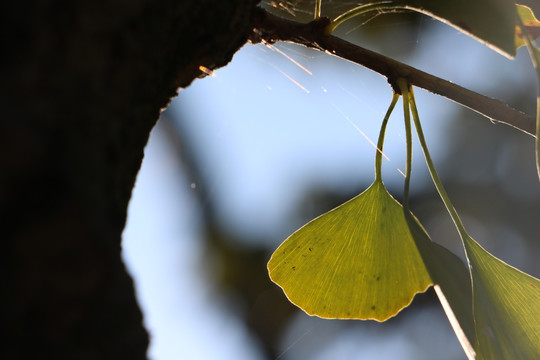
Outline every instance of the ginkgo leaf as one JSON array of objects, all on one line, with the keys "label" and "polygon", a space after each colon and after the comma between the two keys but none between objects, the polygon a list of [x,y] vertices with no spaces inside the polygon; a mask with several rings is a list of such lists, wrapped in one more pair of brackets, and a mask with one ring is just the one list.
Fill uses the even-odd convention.
[{"label": "ginkgo leaf", "polygon": [[407,224],[402,206],[387,192],[381,180],[377,180],[361,194],[327,213],[313,220],[287,238],[273,254],[268,264],[271,279],[283,289],[289,300],[311,315],[327,318],[373,319],[383,321],[395,315],[402,309],[410,304],[415,294],[426,290],[432,283]]},{"label": "ginkgo leaf", "polygon": [[540,359],[540,280],[518,270],[498,259],[485,250],[470,237],[464,237],[464,242],[471,269],[473,288],[473,296],[474,316],[476,327],[476,341],[477,359]]},{"label": "ginkgo leaf", "polygon": [[536,125],[536,133],[535,148],[536,160],[537,174],[540,179],[540,50],[533,42],[533,36],[529,33],[527,31],[524,23],[531,23],[531,15],[535,21],[534,15],[523,9],[519,12],[520,28],[523,35],[522,38],[527,46],[531,59],[536,71],[538,88],[537,93]]},{"label": "ginkgo leaf", "polygon": [[[432,161],[422,129],[416,106],[413,92],[411,87],[410,92],[410,103],[418,138],[423,150],[429,170],[435,185],[455,225],[462,240],[468,260],[472,283],[473,312],[476,339],[475,343],[476,359],[540,359],[540,280],[522,272],[498,259],[485,250],[469,236],[466,230],[449,198]],[[404,86],[401,91],[406,94],[408,89]]]},{"label": "ginkgo leaf", "polygon": [[[516,5],[517,7],[518,15],[520,16],[522,24],[529,36],[533,39],[537,39],[540,35],[540,22],[535,16],[533,12],[529,7],[522,5]],[[519,24],[516,24],[515,35],[515,43],[516,49],[527,45],[526,40]]]},{"label": "ginkgo leaf", "polygon": [[397,0],[395,3],[408,7],[426,14],[456,28],[502,54],[511,57],[515,56],[516,51],[514,37],[516,22],[516,9],[513,1],[509,0],[448,0],[444,1],[440,0]]},{"label": "ginkgo leaf", "polygon": [[343,22],[358,15],[376,11],[381,12],[405,9],[423,13],[456,28],[496,51],[508,57],[514,57],[516,53],[515,32],[517,22],[515,2],[510,0],[390,0],[383,0],[362,4],[342,14],[334,19],[329,27],[330,33]]}]

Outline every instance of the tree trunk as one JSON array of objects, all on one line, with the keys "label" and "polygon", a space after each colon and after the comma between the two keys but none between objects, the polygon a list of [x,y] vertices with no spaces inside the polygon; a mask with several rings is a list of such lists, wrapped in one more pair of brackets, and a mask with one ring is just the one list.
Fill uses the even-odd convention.
[{"label": "tree trunk", "polygon": [[120,258],[122,230],[125,222],[127,206],[149,133],[160,113],[180,87],[184,87],[201,74],[200,64],[210,69],[227,64],[237,49],[246,42],[254,0],[101,0],[45,1],[30,0],[6,2],[0,16],[2,50],[0,92],[0,210],[2,247],[2,322],[6,337],[1,358],[145,359],[148,339],[136,301],[132,282]]}]

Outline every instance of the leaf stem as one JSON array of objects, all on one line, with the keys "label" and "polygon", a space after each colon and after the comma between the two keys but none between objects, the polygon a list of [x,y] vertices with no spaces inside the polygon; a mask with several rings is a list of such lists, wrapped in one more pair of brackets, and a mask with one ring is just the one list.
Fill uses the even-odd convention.
[{"label": "leaf stem", "polygon": [[[441,197],[443,202],[456,226],[461,237],[463,246],[466,248],[466,244],[470,238],[465,229],[442,184],[434,165],[427,146],[421,125],[415,101],[413,89],[404,78],[400,78],[397,82],[403,96],[406,126],[409,124],[407,131],[407,166],[412,159],[412,140],[409,111],[410,107],[420,143],[425,156],[427,165],[437,190]],[[434,288],[444,310],[457,337],[468,359],[473,360],[476,358],[475,350],[464,332],[439,284],[436,284]],[[404,207],[405,211],[408,211],[408,185],[406,184]],[[410,177],[410,173],[407,173],[406,182]],[[409,155],[409,147],[411,151]]]},{"label": "leaf stem", "polygon": [[315,0],[315,4],[314,17],[315,20],[319,19],[321,16],[321,6],[322,0]]},{"label": "leaf stem", "polygon": [[376,172],[375,181],[382,181],[382,174],[381,170],[382,166],[382,159],[384,140],[387,124],[390,116],[399,98],[399,94],[394,93],[389,107],[382,122],[377,144],[377,148],[375,160],[375,170]]},{"label": "leaf stem", "polygon": [[408,84],[406,80],[402,78],[397,79],[397,83],[400,88],[403,98],[403,109],[405,126],[406,136],[406,167],[404,187],[404,194],[403,205],[405,209],[409,209],[409,196],[410,182],[412,167],[412,133],[411,129],[410,108],[410,98],[408,88]]},{"label": "leaf stem", "polygon": [[[408,83],[404,88],[400,88],[402,92],[408,92],[410,95],[409,99],[412,115],[419,141],[421,145],[429,171],[435,186],[460,235],[461,238],[464,242],[466,238],[470,238],[466,230],[445,189],[435,167],[430,154],[425,138],[421,125],[415,101],[413,89]],[[398,81],[398,83],[404,84],[403,83]]]}]

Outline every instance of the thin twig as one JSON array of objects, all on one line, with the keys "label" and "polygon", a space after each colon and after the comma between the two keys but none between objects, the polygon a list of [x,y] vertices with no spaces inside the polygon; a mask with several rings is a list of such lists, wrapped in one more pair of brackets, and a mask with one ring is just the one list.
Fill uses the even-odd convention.
[{"label": "thin twig", "polygon": [[399,87],[394,83],[399,77],[404,78],[411,84],[447,98],[483,115],[492,121],[507,124],[535,137],[535,118],[511,107],[502,101],[484,96],[443,79],[439,78],[380,54],[366,49],[334,36],[326,34],[326,29],[330,21],[327,17],[323,17],[306,24],[288,20],[271,14],[262,9],[257,9],[253,16],[253,32],[250,37],[251,43],[284,41],[299,44],[325,52],[356,63],[372,70],[386,77],[395,91],[399,93]]}]

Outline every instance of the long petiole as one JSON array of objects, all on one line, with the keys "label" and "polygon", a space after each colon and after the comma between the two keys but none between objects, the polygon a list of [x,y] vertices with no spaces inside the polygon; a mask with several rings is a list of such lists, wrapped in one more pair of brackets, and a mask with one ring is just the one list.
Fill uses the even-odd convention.
[{"label": "long petiole", "polygon": [[314,17],[315,20],[319,19],[321,16],[321,6],[322,0],[315,0],[315,4]]},{"label": "long petiole", "polygon": [[[404,79],[398,79],[398,83],[404,99],[404,103],[408,102],[418,136],[419,141],[423,150],[428,168],[434,182],[435,186],[441,197],[443,202],[447,209],[458,230],[464,246],[470,238],[465,229],[442,184],[434,165],[427,146],[421,125],[415,101],[413,89]],[[465,334],[450,305],[446,297],[438,283],[434,287],[437,295],[453,329],[468,359],[474,360],[476,356],[474,348]],[[409,134],[410,132],[410,116],[407,122],[408,112],[408,108],[405,117],[406,124],[409,123]],[[409,141],[413,141],[407,136],[407,144],[409,150]],[[406,184],[405,196],[408,197],[408,189]],[[406,211],[408,207],[407,202],[404,202],[404,207]],[[409,166],[409,152],[407,156],[408,158],[407,163]]]},{"label": "long petiole", "polygon": [[406,136],[406,167],[404,189],[404,196],[403,205],[406,210],[409,206],[409,196],[410,182],[412,167],[412,133],[411,129],[410,108],[410,98],[408,88],[409,88],[408,84],[404,78],[400,78],[397,82],[402,94],[403,98],[403,107],[404,117]]},{"label": "long petiole", "polygon": [[394,93],[391,103],[388,109],[382,122],[377,144],[377,150],[375,160],[375,170],[376,172],[375,181],[382,181],[382,173],[381,175],[382,161],[383,148],[385,133],[386,129],[389,118],[399,98],[399,94]]},{"label": "long petiole", "polygon": [[410,96],[410,105],[414,122],[418,137],[420,143],[424,154],[429,171],[435,186],[456,227],[463,241],[469,237],[462,222],[449,197],[444,187],[435,167],[430,154],[428,148],[421,125],[415,101],[413,89],[408,85]]}]

